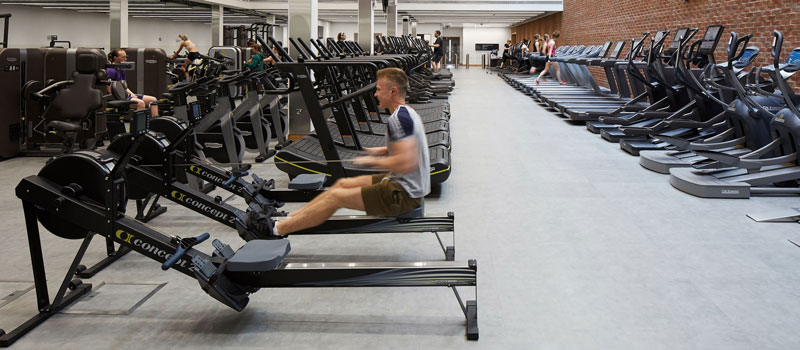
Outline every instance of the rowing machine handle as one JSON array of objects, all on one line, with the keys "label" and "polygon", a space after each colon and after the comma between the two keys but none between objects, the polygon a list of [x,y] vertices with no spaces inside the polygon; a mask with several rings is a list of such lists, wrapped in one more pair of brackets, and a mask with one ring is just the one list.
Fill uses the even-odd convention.
[{"label": "rowing machine handle", "polygon": [[192,237],[183,239],[178,238],[178,246],[174,254],[162,264],[162,270],[167,270],[170,268],[183,257],[188,249],[192,248],[193,246],[202,242],[210,238],[210,234],[206,232],[196,237]]},{"label": "rowing machine handle", "polygon": [[227,187],[234,183],[236,180],[237,179],[241,177],[246,176],[250,173],[248,172],[244,172],[237,174],[235,173],[230,176],[224,183],[223,181],[223,186]]}]

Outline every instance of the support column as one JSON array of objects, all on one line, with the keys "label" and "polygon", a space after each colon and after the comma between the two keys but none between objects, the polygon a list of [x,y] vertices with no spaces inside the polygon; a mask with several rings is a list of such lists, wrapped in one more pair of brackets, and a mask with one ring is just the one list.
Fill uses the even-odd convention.
[{"label": "support column", "polygon": [[360,46],[370,54],[374,54],[374,15],[373,0],[358,0],[358,42]]},{"label": "support column", "polygon": [[409,24],[410,24],[409,20],[409,16],[403,16],[402,19],[402,34],[405,36],[409,35]]},{"label": "support column", "polygon": [[412,36],[416,37],[417,35],[417,22],[415,21],[416,22],[411,22],[411,32]]},{"label": "support column", "polygon": [[[266,23],[273,25],[270,28],[270,29],[267,34],[269,36],[274,36],[275,34],[275,30],[276,16],[274,15],[268,15],[266,19]],[[266,40],[267,40],[267,38],[263,38]]]},{"label": "support column", "polygon": [[110,30],[110,45],[109,50],[116,48],[123,48],[128,46],[128,0],[110,0],[109,4],[110,6],[109,18]]},{"label": "support column", "polygon": [[212,27],[211,33],[212,35],[211,46],[223,46],[223,39],[224,31],[223,27],[224,23],[224,7],[221,5],[217,5],[212,7],[212,19],[211,23]]},{"label": "support column", "polygon": [[388,0],[387,13],[387,23],[386,36],[397,36],[397,0]]},{"label": "support column", "polygon": [[[317,37],[318,15],[318,0],[289,0],[288,21],[288,37],[306,40]],[[311,129],[310,115],[309,115],[302,96],[298,91],[289,95],[289,134],[293,139],[310,133]],[[283,46],[289,48],[289,56],[296,59],[299,55],[291,45],[284,41]]]}]

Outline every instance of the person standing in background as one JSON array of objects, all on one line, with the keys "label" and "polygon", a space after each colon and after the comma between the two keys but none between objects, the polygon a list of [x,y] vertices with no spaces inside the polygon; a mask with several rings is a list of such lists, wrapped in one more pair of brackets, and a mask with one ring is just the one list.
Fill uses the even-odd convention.
[{"label": "person standing in background", "polygon": [[443,57],[443,42],[441,38],[441,30],[436,30],[434,34],[435,38],[434,43],[428,45],[434,48],[433,55],[431,59],[433,71],[435,72],[439,72],[441,68],[441,61]]}]

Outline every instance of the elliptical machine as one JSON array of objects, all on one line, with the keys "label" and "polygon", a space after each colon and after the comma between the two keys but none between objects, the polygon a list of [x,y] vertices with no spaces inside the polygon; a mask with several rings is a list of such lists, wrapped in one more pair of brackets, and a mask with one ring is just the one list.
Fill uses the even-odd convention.
[{"label": "elliptical machine", "polygon": [[[772,140],[768,127],[775,113],[786,106],[783,98],[765,90],[772,82],[765,82],[758,79],[761,68],[755,67],[748,72],[743,70],[752,63],[759,54],[758,47],[746,47],[753,34],[740,38],[737,33],[731,31],[731,37],[727,49],[727,62],[717,65],[722,71],[727,85],[723,86],[707,79],[707,83],[726,90],[735,92],[738,98],[725,105],[724,115],[726,128],[713,136],[702,140],[692,140],[661,134],[653,134],[653,137],[673,145],[676,150],[662,151],[641,151],[640,156],[640,163],[643,167],[660,173],[669,174],[669,169],[690,166],[699,169],[717,168],[725,165],[698,155],[694,152],[699,150],[723,152],[730,155],[744,155],[764,146]],[[708,123],[685,120],[665,121],[669,126],[682,127],[706,127]],[[755,76],[757,80],[755,84],[747,82]],[[757,95],[756,87],[765,93]],[[753,86],[749,91],[745,85]]]}]

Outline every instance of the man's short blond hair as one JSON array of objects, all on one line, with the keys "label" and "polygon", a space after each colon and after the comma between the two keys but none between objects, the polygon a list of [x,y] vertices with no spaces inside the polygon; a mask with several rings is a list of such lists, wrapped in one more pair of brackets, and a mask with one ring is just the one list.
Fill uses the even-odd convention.
[{"label": "man's short blond hair", "polygon": [[394,86],[398,87],[398,93],[405,97],[406,93],[409,83],[407,76],[402,69],[391,67],[393,68],[386,68],[382,69],[377,72],[377,79],[379,80],[384,79],[390,83],[389,87]]}]

